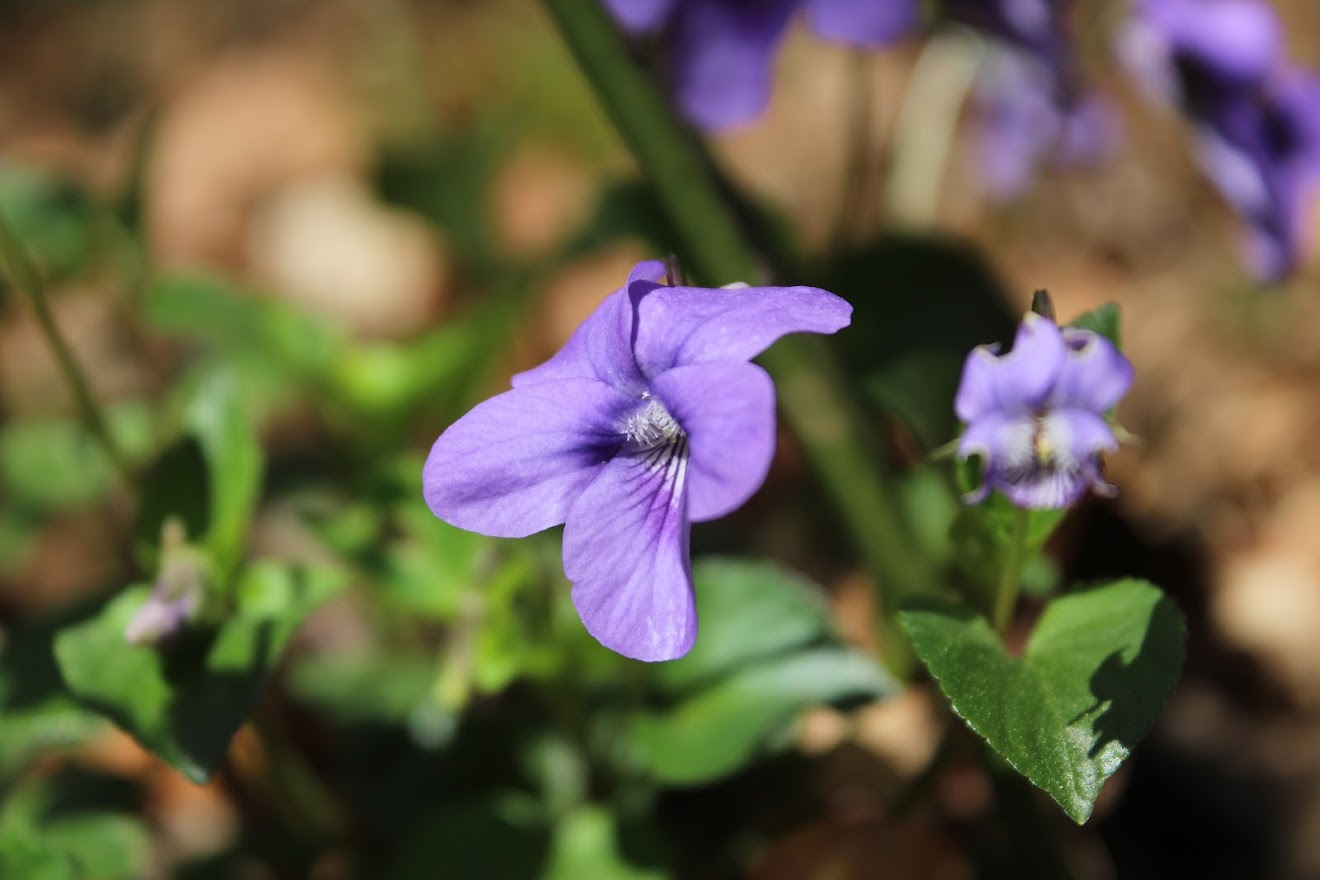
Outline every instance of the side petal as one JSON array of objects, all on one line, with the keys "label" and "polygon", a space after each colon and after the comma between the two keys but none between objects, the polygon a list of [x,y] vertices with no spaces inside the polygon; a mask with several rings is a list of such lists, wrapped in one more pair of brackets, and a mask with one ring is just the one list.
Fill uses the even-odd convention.
[{"label": "side petal", "polygon": [[517,388],[541,382],[577,378],[593,378],[613,384],[620,388],[640,390],[644,384],[638,372],[631,348],[636,317],[628,291],[635,282],[654,282],[665,278],[665,265],[659,261],[643,261],[633,268],[624,287],[609,295],[575,331],[563,348],[549,360],[537,367],[514,375],[511,384]]},{"label": "side petal", "polygon": [[572,599],[587,630],[604,646],[623,655],[643,661],[672,660],[687,654],[696,638],[697,623],[689,559],[689,522],[686,510],[687,451],[684,442],[656,447],[648,452],[619,455],[606,465],[574,503],[564,530],[563,558],[565,574],[573,582]]},{"label": "side petal", "polygon": [[697,522],[723,517],[744,504],[760,487],[768,472],[775,447],[775,400],[773,383],[767,372],[755,365],[738,361],[677,367],[654,378],[651,390],[686,432],[690,449],[688,476],[688,516]]},{"label": "side petal", "polygon": [[799,0],[760,0],[750,3],[725,0],[701,0],[685,5],[677,17],[671,58],[677,100],[685,115],[698,126],[707,129],[718,129],[752,121],[763,111],[769,100],[775,52]]},{"label": "side petal", "polygon": [[997,345],[982,345],[976,347],[968,354],[954,401],[955,414],[963,423],[971,423],[999,409],[996,387],[996,375],[1000,365]]},{"label": "side petal", "polygon": [[592,379],[573,379],[539,383],[509,391],[481,403],[449,427],[435,442],[423,469],[423,486],[426,503],[437,517],[462,529],[498,537],[522,537],[564,522],[572,501],[584,491],[624,440],[619,428],[625,411],[636,402],[608,384]]},{"label": "side petal", "polygon": [[1115,406],[1130,388],[1134,378],[1134,366],[1109,340],[1091,331],[1074,328],[1064,328],[1062,332],[1066,348],[1066,354],[1049,401],[1051,407],[1079,408],[1094,413],[1103,413]]},{"label": "side petal", "polygon": [[915,27],[919,19],[920,7],[918,0],[808,0],[807,17],[813,30],[825,39],[863,46],[887,46],[903,38]]},{"label": "side petal", "polygon": [[630,287],[638,317],[634,354],[638,365],[645,376],[654,377],[675,366],[731,360],[746,361],[762,352],[781,337],[795,331],[831,334],[850,324],[852,308],[848,302],[830,292],[811,287],[702,288],[657,286],[643,282]]},{"label": "side petal", "polygon": [[680,0],[604,0],[604,4],[611,15],[625,31],[632,33],[647,33],[660,29]]}]

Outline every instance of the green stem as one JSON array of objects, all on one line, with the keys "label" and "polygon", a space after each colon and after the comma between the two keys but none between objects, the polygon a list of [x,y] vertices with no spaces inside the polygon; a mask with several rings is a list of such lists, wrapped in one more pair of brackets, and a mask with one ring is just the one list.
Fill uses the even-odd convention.
[{"label": "green stem", "polygon": [[1021,584],[1023,567],[1026,555],[1026,545],[1030,514],[1026,509],[1017,509],[1014,516],[1012,533],[1007,554],[1000,572],[1000,578],[993,602],[993,622],[996,629],[1001,635],[1006,633],[1011,622]]},{"label": "green stem", "polygon": [[[757,238],[732,203],[729,187],[711,161],[702,143],[678,117],[653,80],[637,66],[602,4],[580,0],[544,0],[565,39],[645,174],[655,183],[658,199],[679,233],[688,270],[707,284],[757,280],[773,255],[752,245]],[[863,419],[849,399],[821,340],[803,335],[785,338],[761,358],[778,383],[782,410],[824,483],[879,587],[881,602],[889,622],[904,594],[927,585],[930,573],[927,561],[916,553],[892,485]],[[911,654],[905,642],[893,627],[884,634],[889,664],[898,676],[911,668]]]},{"label": "green stem", "polygon": [[132,469],[111,435],[99,404],[53,318],[41,278],[22,245],[4,220],[0,218],[0,284],[26,295],[34,310],[41,330],[72,392],[81,418],[92,435],[100,445],[125,485],[132,485]]}]

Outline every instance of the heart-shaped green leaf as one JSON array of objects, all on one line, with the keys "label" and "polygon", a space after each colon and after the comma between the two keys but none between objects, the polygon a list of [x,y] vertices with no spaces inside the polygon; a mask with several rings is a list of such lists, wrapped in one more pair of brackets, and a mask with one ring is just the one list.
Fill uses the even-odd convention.
[{"label": "heart-shaped green leaf", "polygon": [[315,606],[343,586],[345,579],[336,569],[295,569],[269,562],[248,567],[237,586],[237,611],[217,628],[186,632],[183,641],[160,649],[130,645],[123,636],[128,622],[150,593],[150,587],[133,587],[117,595],[95,618],[63,630],[55,641],[55,656],[67,686],[80,700],[113,720],[193,781],[204,781],[259,697],[265,679],[298,625]]},{"label": "heart-shaped green leaf", "polygon": [[1152,724],[1174,687],[1183,658],[1185,630],[1181,613],[1158,589],[1141,580],[1123,580],[1106,586],[1064,596],[1050,603],[1029,639],[1021,658],[1010,657],[986,621],[965,608],[928,603],[899,612],[900,625],[960,716],[1018,771],[1052,796],[1075,822],[1085,823],[1102,786]]}]

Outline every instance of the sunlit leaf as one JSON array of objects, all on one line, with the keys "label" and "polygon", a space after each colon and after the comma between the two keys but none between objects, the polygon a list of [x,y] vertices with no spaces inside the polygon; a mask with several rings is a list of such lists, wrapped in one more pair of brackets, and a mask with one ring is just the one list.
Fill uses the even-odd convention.
[{"label": "sunlit leaf", "polygon": [[730,774],[759,756],[766,743],[800,708],[846,698],[883,696],[893,684],[871,656],[840,648],[820,648],[763,661],[737,672],[678,704],[671,710],[640,716],[633,729],[633,738],[647,769],[659,782],[675,785],[696,785]]},{"label": "sunlit leaf", "polygon": [[899,623],[958,714],[1019,772],[1052,796],[1075,822],[1086,822],[1103,785],[1152,725],[1174,687],[1183,658],[1185,629],[1181,613],[1158,589],[1143,581],[1125,580],[1059,598],[1047,605],[1020,658],[1010,657],[986,621],[964,608],[928,603],[899,612]]}]

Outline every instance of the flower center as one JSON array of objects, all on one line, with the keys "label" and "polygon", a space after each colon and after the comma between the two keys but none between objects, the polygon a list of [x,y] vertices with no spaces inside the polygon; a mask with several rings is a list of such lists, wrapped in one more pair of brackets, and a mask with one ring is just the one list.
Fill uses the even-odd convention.
[{"label": "flower center", "polygon": [[628,416],[623,427],[623,432],[631,442],[643,449],[649,449],[664,445],[675,444],[687,436],[677,421],[659,401],[651,397],[647,391],[642,395],[646,405]]}]

